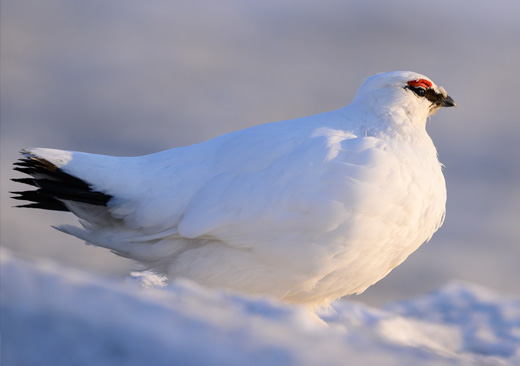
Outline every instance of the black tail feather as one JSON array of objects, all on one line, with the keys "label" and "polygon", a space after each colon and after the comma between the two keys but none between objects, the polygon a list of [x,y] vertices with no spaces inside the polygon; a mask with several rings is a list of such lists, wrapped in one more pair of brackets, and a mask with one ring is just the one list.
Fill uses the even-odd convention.
[{"label": "black tail feather", "polygon": [[94,205],[105,206],[112,196],[93,190],[90,185],[86,182],[65,172],[48,161],[24,151],[25,157],[14,163],[14,170],[18,171],[31,176],[31,178],[17,178],[12,180],[16,182],[29,185],[38,188],[33,190],[14,192],[10,192],[15,195],[11,198],[18,200],[30,202],[16,207],[33,208],[61,211],[70,211],[62,201],[71,201],[85,203]]},{"label": "black tail feather", "polygon": [[43,190],[39,189],[40,190],[27,191],[13,192],[9,192],[17,195],[12,197],[13,199],[32,202],[27,204],[14,206],[21,208],[37,208],[49,210],[64,211],[69,211],[67,207],[60,201],[49,195],[44,192]]},{"label": "black tail feather", "polygon": [[[12,181],[19,183],[35,186],[37,187],[38,186],[33,178],[13,178]],[[17,192],[12,192],[15,193]]]}]

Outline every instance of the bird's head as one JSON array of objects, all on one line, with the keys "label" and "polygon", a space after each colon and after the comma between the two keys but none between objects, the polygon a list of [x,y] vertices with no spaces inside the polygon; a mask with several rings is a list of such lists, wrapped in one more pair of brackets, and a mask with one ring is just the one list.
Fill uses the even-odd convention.
[{"label": "bird's head", "polygon": [[429,115],[434,114],[440,107],[455,107],[456,105],[454,101],[441,86],[435,85],[428,77],[414,72],[403,71],[385,73],[377,74],[365,80],[355,97],[354,102],[383,113],[404,113],[412,118],[419,118],[425,120]]}]

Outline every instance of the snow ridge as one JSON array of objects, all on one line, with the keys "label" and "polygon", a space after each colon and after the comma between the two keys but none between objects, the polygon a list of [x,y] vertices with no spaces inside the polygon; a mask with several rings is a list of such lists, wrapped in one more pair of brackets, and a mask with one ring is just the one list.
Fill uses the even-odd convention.
[{"label": "snow ridge", "polygon": [[429,295],[377,309],[351,301],[337,301],[332,309],[321,315],[329,327],[316,323],[304,309],[285,305],[264,299],[246,298],[238,295],[206,289],[187,280],[168,284],[148,273],[136,274],[127,283],[95,276],[46,261],[31,261],[23,259],[4,249],[1,258],[1,321],[3,345],[2,360],[4,365],[143,365],[319,365],[509,365],[520,364],[520,299],[496,293],[478,286],[462,283],[450,284]]}]

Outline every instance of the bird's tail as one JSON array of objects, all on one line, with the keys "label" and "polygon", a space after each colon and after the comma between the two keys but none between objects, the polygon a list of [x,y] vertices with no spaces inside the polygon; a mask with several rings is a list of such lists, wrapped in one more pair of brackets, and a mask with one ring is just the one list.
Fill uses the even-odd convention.
[{"label": "bird's tail", "polygon": [[[154,268],[159,268],[161,258],[169,256],[189,245],[189,239],[181,242],[172,239],[178,239],[177,228],[170,228],[160,232],[144,233],[137,229],[127,228],[122,220],[112,216],[108,210],[107,205],[112,196],[94,189],[91,183],[74,175],[74,170],[67,165],[71,163],[73,154],[78,158],[79,154],[65,151],[49,149],[27,149],[21,151],[23,157],[15,163],[14,169],[30,177],[12,179],[14,181],[32,186],[33,190],[13,192],[15,200],[27,201],[18,207],[22,207],[61,211],[70,211],[80,219],[81,227],[77,227],[70,225],[55,226],[56,229],[84,240],[88,243],[106,248],[119,255],[137,260]],[[93,164],[79,164],[86,171]],[[91,162],[97,157],[88,154],[87,160]],[[103,162],[108,159],[103,157]],[[66,167],[71,170],[65,171]]]},{"label": "bird's tail", "polygon": [[17,200],[26,201],[25,204],[16,206],[17,207],[36,208],[48,210],[63,211],[71,211],[64,202],[68,201],[84,203],[99,206],[105,206],[112,197],[104,193],[93,190],[91,186],[85,181],[65,172],[55,163],[39,155],[32,150],[23,149],[20,153],[24,156],[14,163],[14,169],[31,177],[12,179],[13,181],[33,186],[33,190],[10,192],[15,195],[12,198]]}]

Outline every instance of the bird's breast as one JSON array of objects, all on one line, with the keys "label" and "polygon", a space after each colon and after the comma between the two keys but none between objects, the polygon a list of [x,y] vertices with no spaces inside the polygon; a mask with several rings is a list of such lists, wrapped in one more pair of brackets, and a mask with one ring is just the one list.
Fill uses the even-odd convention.
[{"label": "bird's breast", "polygon": [[352,151],[344,150],[328,169],[327,178],[323,180],[324,190],[328,190],[332,201],[340,202],[343,209],[343,217],[340,221],[332,215],[331,219],[338,223],[333,230],[320,234],[317,240],[326,250],[328,262],[324,261],[327,274],[316,283],[316,292],[321,287],[323,292],[344,291],[342,295],[362,291],[385,276],[389,271],[402,262],[423,243],[429,239],[442,223],[444,217],[446,198],[446,190],[440,164],[433,146],[419,149],[409,145],[394,146],[390,144],[374,140],[366,142],[372,147],[352,157]]}]

